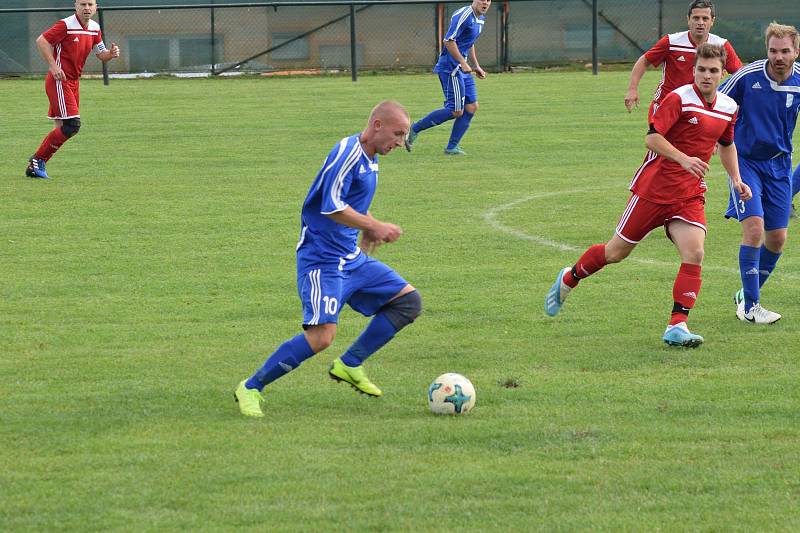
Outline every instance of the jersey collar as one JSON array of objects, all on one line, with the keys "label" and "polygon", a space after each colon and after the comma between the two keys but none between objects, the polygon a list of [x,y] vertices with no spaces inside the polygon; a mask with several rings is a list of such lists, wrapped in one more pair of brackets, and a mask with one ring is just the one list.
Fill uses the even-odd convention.
[{"label": "jersey collar", "polygon": [[703,104],[709,109],[713,109],[716,103],[717,99],[717,93],[715,93],[714,99],[711,103],[707,102],[707,101],[703,95],[699,90],[695,83],[692,83],[692,87],[695,93]]}]

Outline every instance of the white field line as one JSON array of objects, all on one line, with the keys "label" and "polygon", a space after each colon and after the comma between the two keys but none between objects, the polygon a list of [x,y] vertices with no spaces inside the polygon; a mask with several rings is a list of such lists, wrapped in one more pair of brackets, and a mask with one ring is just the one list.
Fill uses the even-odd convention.
[{"label": "white field line", "polygon": [[[542,246],[556,249],[561,251],[578,253],[584,251],[580,247],[548,238],[540,235],[530,234],[502,223],[497,219],[505,212],[525,203],[541,200],[546,198],[603,191],[608,188],[585,188],[568,191],[557,191],[537,194],[526,196],[505,204],[488,209],[483,215],[484,221],[490,226],[496,230],[533,243]],[[678,262],[666,262],[652,259],[636,257],[634,252],[624,261],[675,269]],[[703,264],[703,270],[721,272],[738,276],[739,272],[738,268],[711,265]],[[800,275],[788,272],[782,272],[779,265],[773,277],[796,280],[800,279]],[[733,247],[738,244],[731,243],[732,250],[736,251]],[[731,257],[738,257],[738,252]],[[579,257],[572,257],[572,262]]]}]

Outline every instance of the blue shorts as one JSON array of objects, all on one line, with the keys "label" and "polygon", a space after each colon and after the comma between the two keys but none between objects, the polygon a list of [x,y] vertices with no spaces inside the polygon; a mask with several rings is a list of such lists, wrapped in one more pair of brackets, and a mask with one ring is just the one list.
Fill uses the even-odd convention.
[{"label": "blue shorts", "polygon": [[792,197],[791,158],[788,154],[768,160],[754,160],[738,157],[739,169],[743,182],[749,186],[752,192],[752,198],[747,201],[740,200],[737,191],[731,189],[728,209],[725,214],[726,218],[736,218],[740,221],[755,215],[764,219],[764,230],[769,231],[788,227]]},{"label": "blue shorts", "polygon": [[345,302],[354,310],[366,316],[372,316],[409,283],[389,267],[376,259],[369,257],[363,264],[352,270],[339,270],[335,267],[310,269],[299,274],[297,281],[298,293],[302,303],[303,313],[303,327],[331,323],[338,324],[338,316]]},{"label": "blue shorts", "polygon": [[452,111],[463,111],[465,104],[472,104],[477,101],[477,93],[475,83],[471,74],[464,74],[459,69],[451,73],[438,73],[444,96],[444,107]]}]

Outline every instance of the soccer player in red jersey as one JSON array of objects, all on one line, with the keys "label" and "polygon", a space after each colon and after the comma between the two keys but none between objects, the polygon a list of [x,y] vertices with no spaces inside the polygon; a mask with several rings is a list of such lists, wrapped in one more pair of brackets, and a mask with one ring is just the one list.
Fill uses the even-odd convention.
[{"label": "soccer player in red jersey", "polygon": [[613,236],[607,243],[590,246],[574,266],[561,269],[545,300],[545,311],[550,317],[557,314],[570,291],[583,279],[602,269],[605,265],[622,261],[655,228],[664,226],[668,237],[676,247],[681,258],[681,263],[673,288],[673,309],[663,339],[668,345],[694,347],[701,345],[704,338],[690,332],[686,326],[689,312],[695,304],[701,285],[701,264],[703,259],[706,228],[704,192],[707,188],[704,177],[709,168],[708,162],[718,142],[721,162],[730,177],[730,186],[744,198],[751,198],[751,190],[742,182],[739,172],[736,147],[733,143],[737,106],[733,99],[716,91],[722,78],[726,58],[724,48],[706,43],[698,46],[695,61],[694,83],[680,87],[666,96],[651,118],[646,143],[649,150],[643,163],[634,176],[630,188],[632,194]]},{"label": "soccer player in red jersey", "polygon": [[59,21],[35,40],[40,53],[48,64],[49,70],[45,82],[45,88],[50,104],[48,118],[54,120],[55,128],[47,135],[34,155],[30,158],[26,173],[27,177],[40,178],[48,178],[44,165],[62,145],[79,131],[81,125],[79,107],[79,82],[82,70],[90,52],[94,51],[97,58],[105,62],[120,56],[120,48],[114,43],[107,49],[103,43],[99,25],[92,18],[97,10],[96,0],[75,0],[75,14]]},{"label": "soccer player in red jersey", "polygon": [[716,35],[709,33],[715,21],[715,11],[713,3],[707,0],[693,0],[689,6],[687,21],[689,30],[687,31],[665,35],[649,50],[639,58],[632,69],[629,87],[625,97],[625,105],[629,112],[639,104],[638,86],[648,67],[662,67],[662,78],[657,88],[648,113],[648,121],[652,118],[653,111],[670,92],[681,86],[692,83],[694,76],[693,69],[696,46],[707,42],[715,46],[724,48],[727,56],[724,68],[728,73],[733,73],[741,68],[742,64],[730,42]]}]

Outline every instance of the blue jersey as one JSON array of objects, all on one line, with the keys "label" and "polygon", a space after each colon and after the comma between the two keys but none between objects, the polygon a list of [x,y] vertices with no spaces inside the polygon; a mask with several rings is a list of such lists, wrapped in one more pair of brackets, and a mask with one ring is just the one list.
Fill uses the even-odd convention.
[{"label": "blue jersey", "polygon": [[360,133],[343,139],[331,150],[310,189],[302,208],[300,237],[297,246],[297,270],[301,273],[313,268],[348,270],[355,268],[366,260],[366,255],[362,253],[357,244],[359,230],[339,224],[326,215],[342,211],[348,206],[360,213],[366,215],[376,189],[378,176],[378,157],[369,158],[362,148],[359,139]]},{"label": "blue jersey", "polygon": [[[444,41],[455,41],[460,52],[465,59],[468,58],[469,51],[479,37],[484,25],[484,15],[479,17],[475,15],[470,5],[459,9],[452,15],[450,26],[444,38]],[[459,63],[451,56],[446,47],[443,46],[440,55],[439,59],[432,72],[443,73],[452,73],[459,67]]]},{"label": "blue jersey", "polygon": [[767,60],[763,59],[752,63],[741,69],[727,79],[718,90],[734,99],[740,107],[735,129],[735,143],[739,156],[755,160],[768,160],[783,154],[792,154],[792,137],[800,108],[800,64],[794,63],[792,75],[782,83],[776,83],[767,75]]}]

